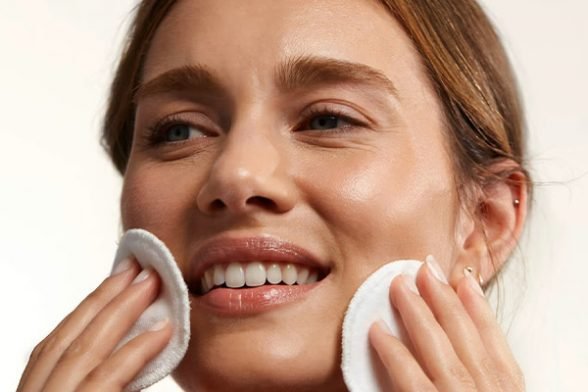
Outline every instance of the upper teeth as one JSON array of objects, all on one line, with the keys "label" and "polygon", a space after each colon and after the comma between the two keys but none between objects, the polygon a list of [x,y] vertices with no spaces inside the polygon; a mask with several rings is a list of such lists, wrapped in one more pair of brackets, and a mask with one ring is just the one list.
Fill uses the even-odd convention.
[{"label": "upper teeth", "polygon": [[213,287],[225,284],[230,288],[238,288],[246,285],[250,287],[261,286],[267,282],[271,284],[277,284],[283,282],[289,285],[298,284],[309,284],[318,281],[318,272],[305,267],[295,265],[290,263],[286,264],[274,263],[264,263],[257,261],[246,263],[233,262],[227,265],[215,265],[207,269],[201,279],[201,285],[203,293],[210,291]]}]

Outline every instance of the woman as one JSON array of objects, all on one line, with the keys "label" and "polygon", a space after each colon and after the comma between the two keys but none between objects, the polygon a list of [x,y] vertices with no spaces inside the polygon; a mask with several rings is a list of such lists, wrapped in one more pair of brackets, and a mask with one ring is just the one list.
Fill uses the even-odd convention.
[{"label": "woman", "polygon": [[[192,290],[192,336],[187,355],[172,376],[186,391],[271,391],[281,388],[294,391],[345,391],[339,367],[341,321],[350,298],[366,276],[393,259],[423,259],[431,253],[439,260],[427,263],[417,275],[418,296],[402,276],[391,283],[391,303],[399,311],[412,343],[410,349],[375,323],[369,339],[388,373],[392,391],[523,390],[523,378],[477,282],[492,282],[515,246],[525,223],[530,180],[523,166],[523,120],[512,73],[498,38],[478,5],[469,0],[406,2],[401,0],[375,1],[262,1],[142,1],[114,82],[104,128],[104,144],[125,181],[120,204],[124,229],[142,227],[154,233],[168,245]],[[19,391],[120,390],[167,344],[172,328],[165,322],[113,353],[119,339],[157,295],[159,284],[156,274],[130,263],[124,271],[107,279],[35,349],[20,382]],[[285,284],[247,288],[244,272],[276,273]],[[202,283],[206,270],[223,272],[228,288]]]}]

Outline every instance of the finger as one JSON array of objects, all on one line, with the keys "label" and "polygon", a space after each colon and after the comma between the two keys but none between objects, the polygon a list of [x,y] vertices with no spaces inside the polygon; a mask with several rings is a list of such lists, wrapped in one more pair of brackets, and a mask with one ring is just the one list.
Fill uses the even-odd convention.
[{"label": "finger", "polygon": [[454,290],[445,280],[441,280],[435,276],[442,273],[435,261],[428,261],[425,268],[421,269],[417,276],[417,284],[420,293],[439,324],[448,337],[458,357],[474,380],[479,391],[494,391],[498,390],[497,372],[493,357],[488,353],[476,326]]},{"label": "finger", "polygon": [[150,361],[160,352],[165,348],[171,337],[172,331],[172,327],[169,321],[165,320],[153,326],[151,330],[136,337],[120,348],[115,352],[104,362],[97,367],[85,378],[76,391],[80,392],[103,391],[120,391],[135,378],[144,367]]},{"label": "finger", "polygon": [[400,314],[414,349],[416,357],[420,360],[421,366],[435,386],[441,391],[476,391],[475,383],[467,370],[458,357],[447,335],[435,318],[428,306],[420,295],[415,293],[416,288],[411,289],[405,276],[398,276],[393,280],[390,290],[391,300]]},{"label": "finger", "polygon": [[117,344],[135,322],[141,314],[157,296],[160,283],[156,273],[151,269],[144,269],[135,279],[131,285],[109,303],[94,319],[80,335],[65,351],[55,367],[47,382],[45,391],[54,391],[73,390],[88,373],[107,357],[111,354]]},{"label": "finger", "polygon": [[78,337],[96,315],[101,310],[115,297],[127,287],[138,273],[140,269],[139,265],[134,260],[130,260],[118,273],[107,278],[75,308],[72,312],[61,321],[47,337],[36,346],[30,356],[29,361],[22,375],[17,391],[40,391],[45,383],[60,357],[74,339]]},{"label": "finger", "polygon": [[434,385],[428,378],[407,347],[395,337],[391,335],[387,327],[380,322],[371,326],[368,336],[370,343],[374,348],[386,370],[386,374],[392,391],[398,392],[411,391],[437,391]]},{"label": "finger", "polygon": [[479,332],[480,337],[490,357],[494,359],[499,383],[504,390],[525,390],[524,385],[524,377],[513,355],[506,338],[501,328],[496,319],[494,312],[486,299],[482,290],[471,274],[469,274],[458,283],[456,291],[465,309]]}]

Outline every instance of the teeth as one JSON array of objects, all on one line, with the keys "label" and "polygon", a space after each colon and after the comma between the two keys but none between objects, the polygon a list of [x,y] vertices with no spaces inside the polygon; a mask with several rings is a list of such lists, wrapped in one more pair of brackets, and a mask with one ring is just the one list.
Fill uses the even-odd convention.
[{"label": "teeth", "polygon": [[266,274],[267,274],[267,281],[272,284],[277,284],[281,282],[282,280],[282,276],[281,269],[279,265],[275,263],[273,263],[268,266]]},{"label": "teeth", "polygon": [[287,264],[284,266],[282,266],[282,278],[283,282],[289,285],[292,285],[296,282],[297,278],[297,272],[296,267],[292,264]]},{"label": "teeth", "polygon": [[242,287],[245,283],[245,275],[244,270],[240,263],[230,263],[227,268],[225,274],[225,279],[227,287],[233,288],[237,288]]},{"label": "teeth", "polygon": [[245,270],[245,282],[247,286],[251,287],[260,286],[265,284],[266,278],[266,272],[265,268],[261,262],[253,262],[248,264]]},{"label": "teeth", "polygon": [[208,286],[208,285],[204,277],[201,280],[201,284],[203,292],[205,292],[209,291],[212,287]]},{"label": "teeth", "polygon": [[225,283],[225,273],[224,269],[220,264],[219,266],[218,264],[214,266],[213,271],[213,282],[215,286],[219,286]]},{"label": "teeth", "polygon": [[212,288],[214,284],[213,279],[213,270],[210,269],[206,271],[204,277],[207,288],[208,287]]},{"label": "teeth", "polygon": [[307,279],[309,275],[309,271],[308,269],[303,267],[299,267],[297,270],[297,274],[296,283],[299,284],[303,284],[307,282]]},{"label": "teeth", "polygon": [[225,285],[230,288],[238,288],[246,286],[253,287],[264,285],[266,281],[270,284],[279,284],[283,282],[288,285],[298,284],[299,285],[315,283],[318,279],[318,271],[304,267],[289,263],[285,264],[275,263],[271,263],[265,264],[259,261],[254,261],[245,264],[234,262],[227,265],[222,265],[218,264],[206,270],[201,280],[202,292],[206,293],[215,287]]}]

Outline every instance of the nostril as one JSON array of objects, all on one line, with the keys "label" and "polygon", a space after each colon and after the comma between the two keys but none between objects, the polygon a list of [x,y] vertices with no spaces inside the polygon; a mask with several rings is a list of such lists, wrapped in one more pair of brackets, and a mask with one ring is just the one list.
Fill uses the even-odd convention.
[{"label": "nostril", "polygon": [[260,196],[254,196],[247,199],[246,204],[250,206],[256,206],[264,208],[264,209],[275,210],[277,209],[277,205],[272,199]]},{"label": "nostril", "polygon": [[225,203],[221,200],[219,199],[215,199],[210,205],[210,210],[213,211],[217,211],[222,210],[226,207]]}]

